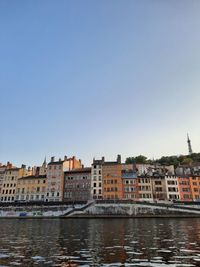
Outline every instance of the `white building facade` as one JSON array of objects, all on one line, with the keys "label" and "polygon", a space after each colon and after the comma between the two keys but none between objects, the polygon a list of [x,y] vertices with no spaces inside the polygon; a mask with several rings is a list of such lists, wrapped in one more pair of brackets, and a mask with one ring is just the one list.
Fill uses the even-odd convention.
[{"label": "white building facade", "polygon": [[104,158],[103,156],[101,160],[95,160],[94,158],[93,163],[91,169],[91,198],[94,199],[102,199],[103,193],[103,189],[102,172],[102,165],[104,162]]},{"label": "white building facade", "polygon": [[178,182],[178,177],[174,175],[168,175],[166,176],[165,177],[166,189],[167,199],[171,201],[176,200],[180,200],[180,196]]}]

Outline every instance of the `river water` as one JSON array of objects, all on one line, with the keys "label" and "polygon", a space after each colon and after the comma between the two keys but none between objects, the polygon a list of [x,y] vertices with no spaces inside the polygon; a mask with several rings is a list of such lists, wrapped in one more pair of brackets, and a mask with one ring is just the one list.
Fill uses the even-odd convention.
[{"label": "river water", "polygon": [[0,219],[0,266],[61,266],[67,262],[75,263],[79,266],[137,266],[170,267],[181,266],[185,267],[194,266],[200,266],[200,219],[196,218],[192,219],[156,219],[151,218],[147,219]]}]

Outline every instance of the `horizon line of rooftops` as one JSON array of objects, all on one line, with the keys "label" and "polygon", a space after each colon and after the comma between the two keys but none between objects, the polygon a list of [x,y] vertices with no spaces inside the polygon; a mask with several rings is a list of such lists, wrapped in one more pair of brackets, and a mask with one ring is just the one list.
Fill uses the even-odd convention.
[{"label": "horizon line of rooftops", "polygon": [[[143,166],[147,166],[159,169],[166,167],[175,166],[172,164],[168,164],[170,165],[165,164],[161,164],[157,162],[151,163],[125,163],[127,162],[122,163],[121,159],[121,155],[118,154],[117,157],[116,161],[105,161],[105,157],[104,156],[100,159],[97,159],[93,158],[93,162],[92,162],[91,166],[98,165],[105,165],[103,166],[110,165],[116,165]],[[85,168],[91,168],[89,167],[84,167],[84,166],[81,159],[77,159],[75,156],[69,157],[68,157],[65,155],[63,159],[59,158],[57,161],[53,155],[48,163],[47,164],[46,157],[42,165],[43,166],[58,165],[68,161],[76,161],[80,163],[81,167],[82,168],[76,168],[78,171],[78,169],[81,170]],[[25,169],[28,167],[24,164],[22,164],[21,167],[17,167],[14,165],[9,161],[5,164],[0,163],[0,168],[12,169],[13,170]],[[192,166],[188,165],[182,165],[178,167],[192,168],[190,167]],[[36,168],[39,166],[30,167],[29,165],[28,170],[34,169],[32,168]],[[200,166],[200,162],[199,164],[193,164],[193,166],[191,167],[199,166]],[[73,169],[74,172],[76,170],[74,169]],[[73,171],[72,170],[68,170],[71,171]]]}]

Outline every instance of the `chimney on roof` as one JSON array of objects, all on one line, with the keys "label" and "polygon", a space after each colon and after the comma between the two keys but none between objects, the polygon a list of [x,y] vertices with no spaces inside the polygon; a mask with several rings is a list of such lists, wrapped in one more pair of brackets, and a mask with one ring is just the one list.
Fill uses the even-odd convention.
[{"label": "chimney on roof", "polygon": [[7,163],[7,167],[8,169],[12,168],[12,164],[8,161]]},{"label": "chimney on roof", "polygon": [[22,169],[26,169],[26,165],[22,164],[21,167]]},{"label": "chimney on roof", "polygon": [[103,155],[102,159],[102,163],[106,162],[105,161],[105,157]]},{"label": "chimney on roof", "polygon": [[121,155],[117,155],[117,163],[120,164],[121,164]]},{"label": "chimney on roof", "polygon": [[65,162],[67,160],[67,156],[65,154],[64,158]]},{"label": "chimney on roof", "polygon": [[61,158],[59,158],[59,162],[61,162]]},{"label": "chimney on roof", "polygon": [[51,162],[54,162],[55,161],[55,157],[53,157],[55,156],[51,157]]}]

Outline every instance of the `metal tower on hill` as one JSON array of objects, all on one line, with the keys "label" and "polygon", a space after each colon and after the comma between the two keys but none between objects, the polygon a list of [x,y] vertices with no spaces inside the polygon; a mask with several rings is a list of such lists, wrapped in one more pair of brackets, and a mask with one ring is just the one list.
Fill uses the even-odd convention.
[{"label": "metal tower on hill", "polygon": [[193,153],[191,143],[191,141],[188,134],[187,135],[188,150],[190,156],[192,153]]}]

